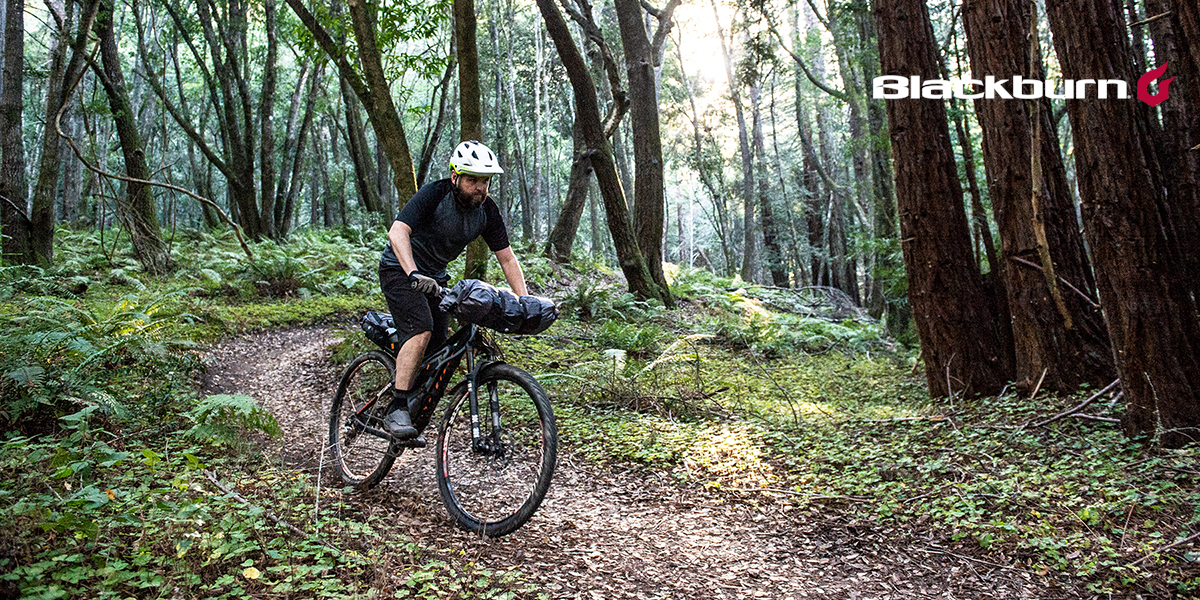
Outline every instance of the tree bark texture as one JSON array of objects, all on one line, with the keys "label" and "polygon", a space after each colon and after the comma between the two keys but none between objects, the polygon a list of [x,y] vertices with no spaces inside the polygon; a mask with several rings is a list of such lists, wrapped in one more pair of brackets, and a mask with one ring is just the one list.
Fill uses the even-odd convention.
[{"label": "tree bark texture", "polygon": [[632,293],[641,298],[656,298],[666,303],[666,293],[651,278],[638,246],[630,218],[629,210],[613,158],[612,149],[605,136],[595,86],[584,59],[571,36],[571,32],[553,0],[537,0],[537,4],[570,80],[574,93],[576,105],[576,117],[579,121],[583,137],[589,151],[593,152],[592,162],[600,188],[618,260]]},{"label": "tree bark texture", "polygon": [[1149,24],[1155,40],[1156,67],[1169,63],[1169,69],[1159,80],[1175,77],[1170,86],[1171,97],[1161,105],[1163,132],[1160,157],[1167,184],[1170,215],[1176,251],[1180,254],[1194,299],[1200,302],[1200,246],[1196,242],[1200,237],[1200,129],[1200,6],[1189,0],[1147,0],[1148,16],[1170,12],[1169,17]]},{"label": "tree bark texture", "polygon": [[[1150,107],[1138,101],[1100,101],[1090,99],[1066,101],[1073,134],[1084,225],[1117,368],[1128,405],[1121,424],[1129,436],[1160,435],[1164,444],[1174,446],[1200,438],[1200,325],[1182,266],[1171,251],[1167,237],[1165,184],[1155,151]],[[1047,10],[1064,78],[1137,80],[1120,6],[1111,0],[1048,0]]]},{"label": "tree bark texture", "polygon": [[4,239],[1,243],[3,263],[28,263],[33,261],[30,245],[30,223],[26,210],[28,191],[25,175],[25,162],[22,130],[23,124],[22,109],[25,61],[24,56],[24,0],[6,0],[3,82],[0,92],[0,173],[0,222]]},{"label": "tree bark texture", "polygon": [[[939,101],[902,99],[887,101],[899,205],[902,245],[909,282],[908,292],[922,346],[926,377],[931,396],[942,397],[959,392],[997,394],[1011,378],[1012,365],[1002,346],[995,311],[971,253],[967,221],[943,103]],[[925,79],[939,79],[936,44],[924,0],[874,0],[883,75],[919,76]]]},{"label": "tree bark texture", "polygon": [[[974,103],[983,133],[983,153],[989,189],[1000,233],[1004,264],[993,263],[993,272],[1003,276],[1011,319],[1015,353],[1016,383],[1029,390],[1041,380],[1043,389],[1071,394],[1082,384],[1103,385],[1113,380],[1115,372],[1102,315],[1094,301],[1094,285],[1051,118],[1050,100],[1042,100],[1036,125],[1030,102],[980,99]],[[973,78],[980,79],[992,74],[998,80],[1021,74],[1030,79],[1044,80],[1038,56],[1033,56],[1029,43],[1031,1],[1025,0],[969,0],[963,10]],[[1039,202],[1054,272],[1086,296],[1071,292],[1063,283],[1056,283],[1070,319],[1069,323],[1059,311],[1043,273],[1029,264],[1041,264],[1032,198],[1031,149],[1035,125],[1039,127],[1041,173]]]},{"label": "tree bark texture", "polygon": [[643,19],[643,12],[639,0],[614,0],[625,57],[631,103],[630,111],[635,167],[633,212],[634,226],[639,246],[652,278],[663,291],[668,307],[674,306],[662,268],[665,206],[664,170],[659,118],[659,107],[655,71],[655,58]]}]

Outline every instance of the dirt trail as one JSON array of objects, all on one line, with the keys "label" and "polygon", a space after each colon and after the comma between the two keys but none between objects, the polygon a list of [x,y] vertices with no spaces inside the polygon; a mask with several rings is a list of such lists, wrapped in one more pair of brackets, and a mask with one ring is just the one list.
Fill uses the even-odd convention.
[{"label": "dirt trail", "polygon": [[[788,599],[813,598],[864,599],[936,598],[1076,598],[1076,591],[1047,587],[1024,571],[956,554],[927,539],[898,538],[895,532],[859,525],[813,510],[711,494],[638,472],[614,472],[585,463],[568,448],[562,448],[551,491],[533,519],[516,533],[498,540],[483,540],[454,528],[441,505],[435,482],[431,447],[405,454],[379,488],[354,500],[386,513],[397,531],[425,547],[461,550],[486,569],[519,568],[552,598],[707,599],[759,598]],[[328,408],[340,371],[327,360],[335,329],[323,327],[257,333],[210,348],[203,353],[209,371],[204,384],[209,393],[250,393],[276,416],[285,434],[279,448],[289,463],[314,472],[319,468]],[[326,466],[322,477],[334,476]]]}]

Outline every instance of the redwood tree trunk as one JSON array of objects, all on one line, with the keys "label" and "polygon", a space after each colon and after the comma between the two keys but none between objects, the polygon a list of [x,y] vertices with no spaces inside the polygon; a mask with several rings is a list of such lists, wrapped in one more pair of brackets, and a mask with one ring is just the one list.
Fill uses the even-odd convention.
[{"label": "redwood tree trunk", "polygon": [[[1076,293],[1059,280],[1054,282],[1067,314],[1058,307],[1043,271],[1032,265],[1042,265],[1032,201],[1031,142],[1035,134],[1030,102],[980,99],[974,103],[983,133],[983,153],[989,188],[1000,233],[1004,264],[993,264],[994,273],[1004,273],[1015,351],[1016,382],[1027,389],[1042,381],[1042,388],[1070,394],[1084,382],[1104,386],[1116,376],[1103,318],[1093,300],[1094,289],[1053,125],[1049,99],[1042,100],[1038,115],[1041,169],[1039,202],[1054,273],[1087,296]],[[1021,73],[1027,78],[1045,80],[1039,66],[1031,72],[1029,0],[970,0],[965,6],[964,17],[973,78],[994,75],[998,81]],[[1034,66],[1041,62],[1035,55]]]},{"label": "redwood tree trunk", "polygon": [[[1075,142],[1075,154],[1085,230],[1092,254],[1101,300],[1127,405],[1122,424],[1127,436],[1160,435],[1164,445],[1177,446],[1200,437],[1200,333],[1196,305],[1189,292],[1182,267],[1170,250],[1163,215],[1168,215],[1163,179],[1155,152],[1151,109],[1139,101],[1068,100],[1067,106]],[[1120,6],[1111,0],[1047,0],[1047,10],[1064,78],[1137,80]]]},{"label": "redwood tree trunk", "polygon": [[[945,108],[942,101],[904,99],[887,101],[899,205],[902,245],[909,282],[909,297],[921,342],[929,391],[935,397],[955,393],[998,393],[1011,377],[1012,365],[1002,346],[995,310],[973,258],[962,194],[948,129]],[[924,0],[874,0],[883,74],[939,79],[937,48]]]}]

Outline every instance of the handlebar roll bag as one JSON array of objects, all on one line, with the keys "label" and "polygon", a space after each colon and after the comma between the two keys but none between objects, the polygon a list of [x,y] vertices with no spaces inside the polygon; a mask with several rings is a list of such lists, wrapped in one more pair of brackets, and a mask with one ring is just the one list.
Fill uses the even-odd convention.
[{"label": "handlebar roll bag", "polygon": [[529,295],[519,296],[476,279],[467,279],[457,283],[442,298],[440,308],[463,321],[503,333],[532,335],[545,331],[557,319],[558,311],[554,302],[547,298]]}]

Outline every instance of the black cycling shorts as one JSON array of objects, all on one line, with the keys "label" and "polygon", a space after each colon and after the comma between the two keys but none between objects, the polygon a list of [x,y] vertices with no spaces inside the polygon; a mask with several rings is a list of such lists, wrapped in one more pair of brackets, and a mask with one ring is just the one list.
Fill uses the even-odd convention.
[{"label": "black cycling shorts", "polygon": [[426,348],[426,354],[440,347],[446,341],[449,324],[449,315],[439,308],[440,298],[423,294],[412,289],[410,278],[401,267],[381,265],[379,271],[381,286],[389,310],[393,318],[401,346],[411,338],[427,331],[432,333],[429,343]]}]

